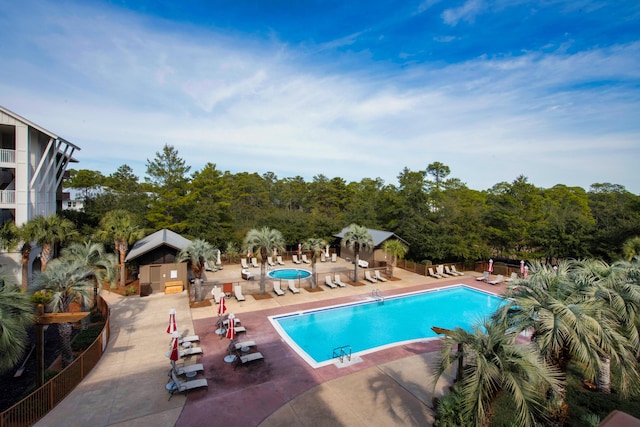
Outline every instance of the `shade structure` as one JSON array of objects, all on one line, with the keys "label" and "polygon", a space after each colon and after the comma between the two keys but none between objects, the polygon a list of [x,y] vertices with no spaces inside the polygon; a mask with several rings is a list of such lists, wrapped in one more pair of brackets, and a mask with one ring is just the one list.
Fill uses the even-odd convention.
[{"label": "shade structure", "polygon": [[235,339],[235,315],[231,312],[228,317],[227,329],[226,334],[226,338],[228,338],[232,340]]},{"label": "shade structure", "polygon": [[220,304],[219,304],[217,313],[220,317],[222,315],[226,312],[226,307],[225,298],[223,294],[220,298]]},{"label": "shade structure", "polygon": [[491,274],[493,271],[493,261],[491,258],[489,261],[488,268],[488,270]]},{"label": "shade structure", "polygon": [[528,266],[526,266],[524,267],[524,271],[523,275],[524,279],[527,279],[529,270]]},{"label": "shade structure", "polygon": [[174,333],[173,336],[171,343],[171,349],[169,358],[173,361],[177,361],[179,358],[179,347],[178,349],[179,341],[179,337],[178,333]]},{"label": "shade structure", "polygon": [[166,332],[170,334],[172,334],[178,330],[177,328],[176,317],[176,310],[172,308],[169,312],[169,324]]},{"label": "shade structure", "polygon": [[523,275],[524,275],[524,264],[525,264],[523,260],[521,260],[520,263],[520,274]]}]

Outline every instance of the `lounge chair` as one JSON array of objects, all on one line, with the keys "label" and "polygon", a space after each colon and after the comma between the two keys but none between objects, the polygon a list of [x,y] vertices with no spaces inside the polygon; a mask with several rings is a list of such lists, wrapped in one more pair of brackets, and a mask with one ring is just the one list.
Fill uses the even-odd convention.
[{"label": "lounge chair", "polygon": [[488,281],[489,277],[489,272],[487,271],[485,271],[482,276],[476,277],[476,280],[479,281]]},{"label": "lounge chair", "polygon": [[249,265],[247,263],[247,259],[245,258],[241,258],[241,265],[242,269],[248,269],[249,267]]},{"label": "lounge chair", "polygon": [[387,279],[380,275],[380,274],[379,270],[374,270],[374,278],[378,280],[378,281],[385,282],[387,281]]},{"label": "lounge chair", "polygon": [[331,262],[337,262],[337,254],[335,253],[334,252],[331,256]]},{"label": "lounge chair", "polygon": [[171,377],[174,387],[168,388],[170,395],[169,400],[175,393],[186,392],[193,389],[204,387],[208,387],[208,383],[206,378],[197,379],[185,381],[181,381],[176,374],[172,371]]},{"label": "lounge chair", "polygon": [[292,262],[296,264],[300,264],[303,262],[298,259],[297,255],[293,254],[295,255],[292,255]]},{"label": "lounge chair", "polygon": [[504,276],[499,274],[500,275],[497,275],[495,280],[487,280],[487,283],[494,285],[500,284],[500,283],[504,282]]},{"label": "lounge chair", "polygon": [[172,367],[172,371],[177,375],[187,375],[192,373],[196,373],[204,370],[204,366],[200,363],[194,364],[178,367],[173,359],[171,362]]},{"label": "lounge chair", "polygon": [[321,257],[320,261],[323,262],[327,262],[327,258],[324,253],[324,252],[321,253]]},{"label": "lounge chair", "polygon": [[204,265],[205,267],[205,271],[210,271],[215,272],[218,268],[212,263],[208,261],[205,261]]},{"label": "lounge chair", "polygon": [[325,276],[325,285],[333,289],[337,287],[337,285],[333,283],[332,279],[331,281],[331,276]]},{"label": "lounge chair", "polygon": [[273,289],[277,296],[281,296],[285,294],[285,292],[281,289],[280,282],[276,281],[273,281]]},{"label": "lounge chair", "polygon": [[231,340],[228,349],[229,354],[235,354],[237,350],[238,351],[241,351],[242,348],[248,348],[255,347],[256,345],[255,341],[251,340],[249,340],[238,342],[235,340]]},{"label": "lounge chair", "polygon": [[267,262],[270,267],[273,267],[277,265],[273,262],[273,258],[271,257],[267,257]]},{"label": "lounge chair", "polygon": [[442,278],[442,276],[434,272],[432,267],[428,267],[428,276],[436,278]]},{"label": "lounge chair", "polygon": [[457,276],[464,276],[464,273],[460,272],[457,271],[455,265],[451,265],[450,268],[451,273]]},{"label": "lounge chair", "polygon": [[358,260],[358,266],[362,268],[367,268],[369,267],[369,263],[367,261],[363,260]]},{"label": "lounge chair", "polygon": [[[229,325],[228,317],[227,315],[227,318],[223,318],[220,323],[222,327],[227,327],[228,323]],[[236,327],[240,326],[241,322],[240,318],[234,317],[234,326]]]},{"label": "lounge chair", "polygon": [[237,285],[235,286],[234,287],[234,292],[235,298],[239,301],[245,301],[245,298],[243,294],[242,295],[242,290],[241,285]]},{"label": "lounge chair", "polygon": [[306,254],[302,254],[302,262],[306,264],[309,264],[310,262],[307,258]]},{"label": "lounge chair", "polygon": [[448,277],[452,277],[454,276],[446,273],[445,274],[444,266],[442,265],[438,265],[435,270],[437,274],[438,274],[444,278]]},{"label": "lounge chair", "polygon": [[192,335],[184,337],[179,337],[178,340],[179,344],[181,344],[185,342],[189,342],[191,343],[200,341],[200,339],[198,335]]},{"label": "lounge chair", "polygon": [[338,286],[342,287],[346,287],[346,285],[345,283],[341,281],[341,277],[339,273],[337,273],[336,275],[335,273],[335,278],[334,283]]},{"label": "lounge chair", "polygon": [[244,354],[244,355],[239,352],[236,352],[236,361],[235,359],[236,364],[234,368],[234,371],[238,366],[243,365],[245,365],[251,362],[260,360],[264,360],[264,356],[259,352],[250,353],[248,354]]},{"label": "lounge chair", "polygon": [[247,269],[243,269],[242,271],[241,269],[241,275],[244,280],[252,280],[254,279],[254,275]]},{"label": "lounge chair", "polygon": [[506,279],[506,282],[515,282],[513,281],[517,280],[518,276],[516,272],[512,272],[510,277]]},{"label": "lounge chair", "polygon": [[378,281],[373,277],[372,277],[369,270],[365,270],[364,275],[366,280],[372,283],[376,283]]},{"label": "lounge chair", "polygon": [[179,350],[179,354],[180,358],[188,357],[189,356],[201,354],[203,353],[202,348],[198,347],[190,347],[190,348]]},{"label": "lounge chair", "polygon": [[452,277],[457,277],[457,274],[453,273],[450,269],[449,266],[445,265],[444,268],[445,274]]},{"label": "lounge chair", "polygon": [[288,288],[292,293],[297,294],[300,292],[298,288],[295,286],[295,282],[294,281],[289,279],[288,282]]},{"label": "lounge chair", "polygon": [[259,268],[260,267],[257,261],[257,258],[252,258],[251,261],[251,266],[255,268]]},{"label": "lounge chair", "polygon": [[223,295],[223,294],[220,287],[216,286],[214,286],[211,292],[212,296],[213,299],[216,304],[220,304],[220,300]]},{"label": "lounge chair", "polygon": [[282,259],[282,256],[277,256],[276,259],[277,264],[280,265],[285,265],[285,264]]}]

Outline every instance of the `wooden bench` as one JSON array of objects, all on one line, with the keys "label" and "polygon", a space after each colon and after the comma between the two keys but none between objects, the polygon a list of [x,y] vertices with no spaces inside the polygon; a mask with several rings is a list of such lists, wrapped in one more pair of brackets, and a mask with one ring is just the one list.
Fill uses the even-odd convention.
[{"label": "wooden bench", "polygon": [[164,287],[164,293],[166,294],[179,293],[183,291],[183,285],[182,281],[168,281],[170,282],[165,282]]}]

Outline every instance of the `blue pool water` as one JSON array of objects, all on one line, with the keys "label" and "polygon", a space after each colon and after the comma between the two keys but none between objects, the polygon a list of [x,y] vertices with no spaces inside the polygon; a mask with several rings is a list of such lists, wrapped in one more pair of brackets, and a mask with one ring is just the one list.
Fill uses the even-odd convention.
[{"label": "blue pool water", "polygon": [[460,328],[469,329],[479,320],[492,314],[505,301],[497,296],[460,285],[448,288],[387,298],[381,303],[370,300],[358,303],[270,317],[272,324],[289,344],[310,364],[315,367],[332,363],[332,352],[334,348],[350,345],[353,352],[362,354],[403,342],[438,337],[431,329],[432,325],[448,329]]},{"label": "blue pool water", "polygon": [[309,271],[301,269],[293,269],[277,269],[269,272],[267,277],[278,279],[304,279],[310,277],[311,273]]}]

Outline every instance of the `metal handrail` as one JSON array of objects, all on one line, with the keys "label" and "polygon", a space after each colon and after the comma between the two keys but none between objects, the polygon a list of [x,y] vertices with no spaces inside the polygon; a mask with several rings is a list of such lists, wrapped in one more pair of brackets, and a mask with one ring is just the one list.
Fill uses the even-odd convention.
[{"label": "metal handrail", "polygon": [[[332,354],[332,358],[339,358],[341,363],[344,363],[344,358],[347,357],[348,361],[351,361],[352,349],[350,345],[347,345],[343,346],[334,348]],[[344,350],[348,348],[348,353]]]}]

